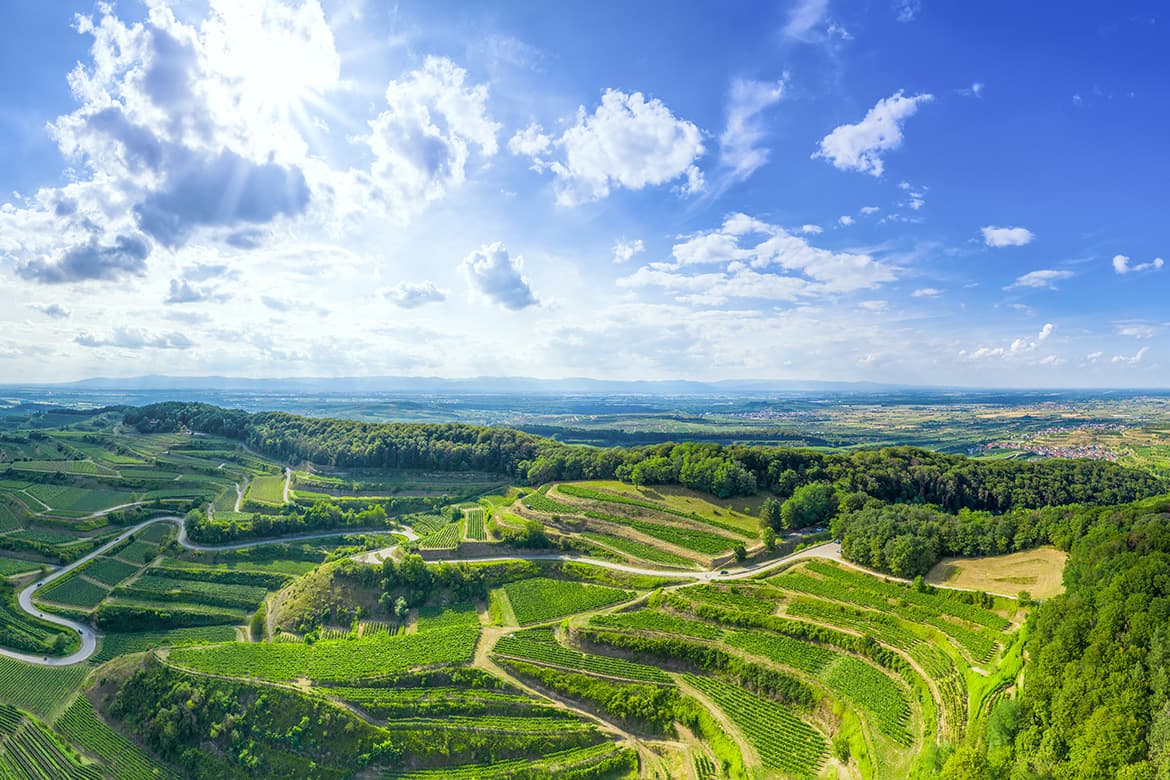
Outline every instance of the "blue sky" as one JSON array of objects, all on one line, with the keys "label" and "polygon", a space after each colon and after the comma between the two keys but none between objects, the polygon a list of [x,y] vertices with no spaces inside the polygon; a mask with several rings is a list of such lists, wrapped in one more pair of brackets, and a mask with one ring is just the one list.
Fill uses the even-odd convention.
[{"label": "blue sky", "polygon": [[384,375],[817,379],[984,386],[1170,386],[1165,298],[1170,166],[1170,52],[1160,3],[1066,3],[1057,14],[1042,4],[816,0],[712,3],[386,3],[349,0],[76,3],[8,3],[1,53],[0,122],[0,383],[153,373],[270,376]]}]

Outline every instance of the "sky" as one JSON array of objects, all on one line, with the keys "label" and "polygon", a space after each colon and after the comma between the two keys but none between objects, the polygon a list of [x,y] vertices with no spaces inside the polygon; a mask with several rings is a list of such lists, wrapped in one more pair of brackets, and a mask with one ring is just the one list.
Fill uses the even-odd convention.
[{"label": "sky", "polygon": [[273,377],[374,375],[820,380],[1005,387],[1170,387],[1170,315],[1166,307],[1170,253],[1170,20],[1160,2],[1038,3],[923,0],[781,0],[777,2],[377,2],[373,0],[159,0],[110,3],[6,0],[0,42],[0,351],[0,384],[151,374]]}]

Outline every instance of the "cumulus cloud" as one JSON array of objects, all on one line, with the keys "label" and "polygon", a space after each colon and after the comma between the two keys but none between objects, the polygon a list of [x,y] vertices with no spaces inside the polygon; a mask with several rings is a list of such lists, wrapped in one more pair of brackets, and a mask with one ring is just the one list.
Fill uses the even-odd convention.
[{"label": "cumulus cloud", "polygon": [[378,195],[401,217],[405,217],[425,203],[439,198],[465,181],[467,164],[473,149],[486,158],[498,152],[496,135],[500,127],[487,113],[488,88],[485,84],[470,85],[466,71],[447,58],[428,56],[421,67],[388,84],[385,94],[387,108],[369,123],[371,133],[364,138],[374,157],[371,173]]},{"label": "cumulus cloud", "polygon": [[859,209],[859,213],[867,216],[872,215],[880,211],[880,207],[874,206],[864,206]]},{"label": "cumulus cloud", "polygon": [[1029,356],[1050,338],[1055,329],[1053,323],[1045,323],[1034,339],[1024,338],[1017,338],[1011,341],[1007,347],[982,346],[972,351],[961,350],[958,355],[962,359],[977,361],[998,358],[1015,361],[1028,361],[1044,365],[1059,365],[1066,361],[1054,355],[1049,355],[1037,360]]},{"label": "cumulus cloud", "polygon": [[637,239],[630,241],[619,240],[615,242],[612,252],[612,259],[614,263],[622,263],[627,262],[636,255],[644,251],[644,245],[642,239]]},{"label": "cumulus cloud", "polygon": [[429,303],[441,302],[447,299],[446,292],[437,288],[433,282],[428,280],[421,282],[401,282],[383,291],[383,295],[397,306],[401,308],[416,308]]},{"label": "cumulus cloud", "polygon": [[839,170],[853,170],[881,177],[884,171],[882,153],[899,148],[903,142],[902,123],[917,112],[919,105],[932,101],[933,95],[924,93],[911,97],[906,97],[901,90],[892,96],[879,100],[859,123],[840,125],[822,139],[818,151],[811,156],[828,160]]},{"label": "cumulus cloud", "polygon": [[719,162],[727,169],[732,180],[744,180],[769,160],[769,150],[760,145],[766,134],[762,124],[762,113],[782,99],[786,80],[767,82],[744,79],[734,79],[731,85],[728,102],[726,127],[719,137]]},{"label": "cumulus cloud", "polygon": [[[513,155],[526,156],[539,159],[550,150],[553,140],[550,136],[544,133],[543,128],[539,123],[532,123],[527,127],[516,132],[508,142],[508,149]],[[542,168],[538,163],[538,170]]]},{"label": "cumulus cloud", "polygon": [[912,297],[924,298],[935,297],[941,294],[941,290],[934,288],[920,288],[915,290],[911,293]]},{"label": "cumulus cloud", "polygon": [[303,167],[307,146],[288,117],[289,102],[324,93],[337,84],[340,62],[318,0],[306,0],[293,6],[277,3],[249,6],[217,0],[211,2],[207,18],[196,24],[181,23],[165,3],[151,3],[144,21],[128,23],[118,17],[111,4],[99,3],[97,17],[79,16],[76,30],[92,39],[90,54],[69,73],[69,85],[78,107],[48,124],[60,151],[72,162],[68,185],[44,190],[13,217],[33,233],[51,216],[52,233],[22,238],[18,252],[27,278],[50,282],[116,278],[142,273],[151,247],[138,236],[141,232],[170,247],[182,246],[197,229],[211,228],[238,235],[249,227],[305,213],[311,189]]},{"label": "cumulus cloud", "polygon": [[512,310],[521,310],[539,303],[522,272],[523,262],[521,257],[511,257],[502,242],[493,242],[467,255],[459,267],[472,290],[484,298]]},{"label": "cumulus cloud", "polygon": [[1115,364],[1121,364],[1136,365],[1141,363],[1146,355],[1149,351],[1149,347],[1142,347],[1133,356],[1119,355],[1112,356],[1111,362]]},{"label": "cumulus cloud", "polygon": [[162,243],[172,247],[184,243],[193,230],[201,226],[235,226],[244,223],[267,223],[281,216],[294,216],[303,212],[308,204],[311,192],[301,169],[270,163],[253,163],[227,149],[212,158],[191,159],[183,168],[172,172],[163,188],[147,195],[136,208],[139,224],[145,232]]},{"label": "cumulus cloud", "polygon": [[1131,265],[1129,256],[1118,254],[1113,257],[1112,262],[1112,266],[1115,273],[1122,275],[1126,274],[1160,270],[1164,264],[1164,260],[1160,257],[1156,257],[1151,261],[1134,265]]},{"label": "cumulus cloud", "polygon": [[69,310],[56,303],[49,304],[29,304],[32,308],[53,319],[64,319],[69,317],[71,313]]},{"label": "cumulus cloud", "polygon": [[54,284],[95,280],[113,280],[128,275],[140,275],[144,273],[150,250],[150,244],[140,236],[130,235],[119,235],[114,237],[112,245],[95,236],[83,245],[73,246],[54,258],[34,258],[18,266],[17,273],[24,278],[48,284]]},{"label": "cumulus cloud", "polygon": [[1008,290],[1020,288],[1041,288],[1054,290],[1058,289],[1055,283],[1059,281],[1070,279],[1076,275],[1073,271],[1064,270],[1042,269],[1027,273],[1019,277],[1011,284],[1004,288]]},{"label": "cumulus cloud", "polygon": [[[739,213],[727,216],[720,228],[692,235],[672,248],[673,263],[653,263],[617,281],[623,288],[656,287],[682,292],[687,300],[704,303],[715,303],[734,298],[783,300],[787,301],[875,288],[895,279],[894,269],[865,254],[835,252],[811,246],[807,239],[793,234],[783,228]],[[696,272],[694,268],[721,266]]]},{"label": "cumulus cloud", "polygon": [[231,296],[218,292],[213,285],[197,285],[186,279],[171,279],[169,287],[169,292],[164,302],[168,304],[178,304],[202,302],[221,302],[226,300]]},{"label": "cumulus cloud", "polygon": [[1035,239],[1035,235],[1030,230],[1020,227],[1006,227],[986,226],[981,229],[985,245],[992,247],[1024,246],[1030,243]]},{"label": "cumulus cloud", "polygon": [[109,347],[133,350],[146,348],[159,349],[187,349],[195,345],[188,337],[179,332],[161,333],[153,333],[137,328],[117,327],[109,335],[97,335],[87,332],[78,335],[74,340],[79,345],[92,348]]},{"label": "cumulus cloud", "polygon": [[694,164],[704,151],[700,131],[693,123],[677,117],[658,99],[646,99],[639,91],[629,94],[609,88],[592,114],[579,106],[575,124],[555,139],[545,135],[539,125],[532,125],[516,134],[509,142],[509,150],[530,157],[533,169],[551,171],[555,178],[558,204],[566,206],[603,199],[615,188],[637,190],[681,179],[680,192],[693,193],[703,188],[702,174]]},{"label": "cumulus cloud", "polygon": [[815,235],[823,233],[823,229],[821,226],[813,224],[807,224],[803,225],[795,231],[807,235]]}]

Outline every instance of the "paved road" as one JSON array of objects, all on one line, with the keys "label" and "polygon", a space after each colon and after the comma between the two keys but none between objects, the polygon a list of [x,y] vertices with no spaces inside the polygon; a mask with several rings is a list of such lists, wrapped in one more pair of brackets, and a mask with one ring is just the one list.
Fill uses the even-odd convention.
[{"label": "paved road", "polygon": [[[223,545],[200,545],[189,540],[181,517],[164,517],[148,520],[124,531],[116,538],[74,562],[55,571],[23,589],[18,598],[19,606],[29,614],[75,631],[81,637],[81,646],[76,652],[64,657],[36,656],[0,648],[1,655],[40,665],[63,666],[86,661],[96,650],[98,634],[88,625],[40,610],[32,603],[35,591],[64,576],[105,552],[128,536],[156,523],[173,523],[179,527],[179,545],[191,550],[209,552],[244,549],[262,545],[293,542],[339,535],[345,530],[309,533]],[[537,553],[455,558],[451,562],[485,563],[517,560],[578,562],[632,574],[690,580],[705,582],[718,579],[741,579],[759,575],[804,558],[815,557],[841,561],[840,544],[826,543],[760,565],[748,564],[733,566],[717,571],[694,571],[639,567],[591,557],[551,553]],[[358,561],[378,563],[395,547],[388,547],[354,556]],[[393,530],[412,541],[420,538],[411,528],[401,528]]]},{"label": "paved road", "polygon": [[[197,551],[209,552],[235,550],[271,544],[284,543],[334,536],[347,533],[343,530],[309,533],[223,545],[200,545],[189,540],[182,519],[178,517],[162,517],[145,521],[122,531],[117,537],[79,559],[37,580],[22,590],[18,596],[18,605],[28,614],[75,631],[81,639],[81,647],[71,655],[58,657],[31,655],[0,647],[0,655],[35,664],[49,666],[65,666],[83,662],[93,655],[96,650],[98,634],[88,625],[40,609],[33,602],[33,595],[39,589],[63,577],[104,553],[130,535],[156,523],[169,523],[177,525],[179,529],[178,542],[185,548]],[[392,530],[411,539],[418,539],[413,530],[404,528]]]},{"label": "paved road", "polygon": [[127,536],[157,522],[181,522],[180,518],[160,518],[146,521],[135,526],[124,530],[114,539],[74,562],[59,569],[33,583],[22,590],[18,597],[18,604],[26,613],[75,631],[81,638],[81,647],[69,656],[58,657],[29,655],[0,647],[0,654],[11,658],[48,666],[66,666],[87,660],[96,650],[97,634],[87,625],[40,610],[32,602],[33,595],[36,590],[62,577],[103,553],[121,541]]}]

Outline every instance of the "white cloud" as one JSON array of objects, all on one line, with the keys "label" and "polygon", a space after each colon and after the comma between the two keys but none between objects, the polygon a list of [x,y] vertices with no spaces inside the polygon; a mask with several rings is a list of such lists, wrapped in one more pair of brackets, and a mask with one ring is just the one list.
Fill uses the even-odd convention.
[{"label": "white cloud", "polygon": [[893,5],[896,15],[897,21],[904,23],[914,21],[917,17],[921,10],[921,0],[894,0]]},{"label": "white cloud", "polygon": [[383,296],[401,308],[416,308],[431,303],[446,301],[447,293],[428,280],[421,282],[401,282],[382,291]]},{"label": "white cloud", "polygon": [[164,2],[151,2],[144,21],[127,24],[116,16],[111,4],[99,3],[97,17],[77,16],[77,31],[93,39],[88,57],[77,64],[67,79],[78,108],[49,122],[49,133],[73,165],[60,188],[47,188],[8,215],[19,245],[14,253],[22,277],[48,283],[119,279],[143,275],[155,243],[178,248],[199,232],[217,241],[308,212],[312,189],[306,171],[307,145],[291,117],[339,86],[340,59],[319,2],[246,4],[215,0],[200,24],[183,24]]},{"label": "white cloud", "polygon": [[487,114],[488,87],[483,84],[469,86],[467,72],[447,58],[428,56],[421,67],[388,84],[385,94],[387,108],[369,123],[371,133],[363,138],[374,156],[371,175],[376,191],[389,205],[391,212],[404,220],[428,202],[441,198],[450,190],[463,184],[471,151],[476,148],[485,159],[498,151],[496,136],[500,126]]},{"label": "white cloud", "polygon": [[197,285],[186,279],[171,279],[170,283],[169,292],[164,302],[168,304],[178,304],[204,302],[224,302],[231,296],[225,293],[218,292],[214,284]]},{"label": "white cloud", "polygon": [[1133,356],[1119,355],[1114,355],[1110,361],[1115,364],[1121,364],[1136,365],[1141,363],[1146,355],[1149,351],[1149,347],[1142,347]]},{"label": "white cloud", "polygon": [[1054,290],[1058,289],[1055,284],[1059,281],[1066,280],[1075,276],[1075,272],[1064,270],[1041,269],[1027,273],[1019,277],[1011,284],[1004,288],[1008,290],[1019,288],[1041,288]]},{"label": "white cloud", "polygon": [[812,32],[824,22],[828,11],[828,0],[797,0],[789,12],[788,20],[783,29],[783,33],[787,38],[808,42]]},{"label": "white cloud", "polygon": [[187,349],[193,346],[193,342],[185,335],[177,332],[165,333],[153,333],[139,328],[117,327],[109,335],[97,335],[87,332],[78,335],[74,340],[79,345],[92,348],[107,347],[131,350],[148,348],[155,349]]},{"label": "white cloud", "polygon": [[512,258],[502,242],[494,242],[468,254],[459,267],[470,287],[481,297],[512,310],[519,310],[539,304],[527,280],[522,273],[523,261],[521,257]]},{"label": "white cloud", "polygon": [[636,239],[631,241],[619,240],[614,243],[612,254],[612,259],[614,263],[622,263],[627,262],[636,255],[644,251],[644,245],[642,239]]},{"label": "white cloud", "polygon": [[1023,246],[1030,243],[1035,239],[1035,235],[1028,229],[1020,227],[1007,227],[985,226],[981,230],[986,246],[994,247]]},{"label": "white cloud", "polygon": [[[685,178],[679,190],[689,194],[703,189],[703,176],[694,163],[703,153],[702,134],[694,124],[677,117],[658,99],[646,99],[639,91],[629,94],[609,88],[592,114],[587,113],[584,106],[579,107],[575,124],[555,140],[544,135],[539,125],[533,125],[514,136],[509,146],[513,153],[530,156],[535,170],[549,170],[556,176],[557,204],[568,206],[606,198],[615,187],[637,190]],[[559,159],[544,154],[560,152]]]},{"label": "white cloud", "polygon": [[49,304],[29,304],[32,308],[53,319],[66,319],[71,315],[71,311],[56,303]]},{"label": "white cloud", "polygon": [[[807,239],[741,213],[734,213],[726,217],[721,228],[696,234],[675,245],[672,250],[673,263],[653,263],[618,281],[620,287],[655,286],[689,293],[691,300],[717,303],[730,298],[754,298],[786,301],[876,288],[895,279],[894,269],[866,254],[838,253],[811,246]],[[695,273],[690,269],[696,266],[721,266],[722,270],[712,270]]]},{"label": "white cloud", "polygon": [[1014,338],[1007,347],[1000,347],[982,346],[971,352],[964,350],[959,351],[959,358],[976,361],[998,358],[1017,363],[1022,362],[1044,365],[1059,365],[1063,363],[1063,359],[1053,355],[1049,355],[1038,360],[1030,357],[1041,345],[1049,339],[1054,331],[1055,327],[1052,323],[1045,323],[1035,339],[1023,338]]},{"label": "white cloud", "polygon": [[903,139],[901,124],[915,114],[920,104],[930,102],[934,96],[924,93],[909,98],[899,91],[890,97],[879,100],[859,123],[840,125],[822,139],[818,151],[811,156],[828,160],[837,168],[843,170],[853,170],[879,176],[885,171],[881,153],[899,148]]},{"label": "white cloud", "polygon": [[1130,265],[1130,257],[1119,254],[1113,257],[1112,262],[1112,266],[1115,272],[1120,275],[1124,275],[1130,273],[1135,273],[1160,270],[1164,264],[1164,260],[1158,256],[1151,261],[1134,265]]},{"label": "white cloud", "polygon": [[795,231],[807,235],[814,235],[823,233],[823,229],[821,226],[813,224],[805,224]]},{"label": "white cloud", "polygon": [[1116,326],[1116,332],[1122,336],[1143,340],[1151,338],[1158,332],[1158,329],[1150,325],[1136,322],[1121,323]]},{"label": "white cloud", "polygon": [[730,177],[735,180],[744,180],[769,160],[769,150],[760,146],[765,134],[761,120],[762,113],[781,100],[785,85],[784,79],[774,82],[766,82],[735,78],[731,86],[728,102],[726,127],[719,138],[720,154],[720,164],[729,170]]},{"label": "white cloud", "polygon": [[934,297],[941,294],[941,290],[934,288],[920,288],[915,290],[911,293],[912,297]]},{"label": "white cloud", "polygon": [[874,214],[880,211],[880,207],[874,206],[864,206],[859,209],[859,213],[868,216]]},{"label": "white cloud", "polygon": [[692,196],[704,191],[706,188],[706,182],[705,177],[701,170],[695,165],[692,165],[687,168],[685,181],[679,184],[676,190],[681,196]]},{"label": "white cloud", "polygon": [[[508,142],[508,149],[514,155],[538,158],[548,152],[552,144],[552,138],[544,133],[542,126],[537,123],[531,123],[528,127],[517,131]],[[538,164],[538,171],[544,166]]]},{"label": "white cloud", "polygon": [[907,193],[907,201],[900,204],[916,211],[922,208],[925,204],[925,193],[928,188],[924,186],[914,185],[904,180],[898,183],[899,188]]},{"label": "white cloud", "polygon": [[843,215],[839,217],[838,222],[842,226],[849,226],[853,225],[855,221],[853,217],[848,215]]}]

